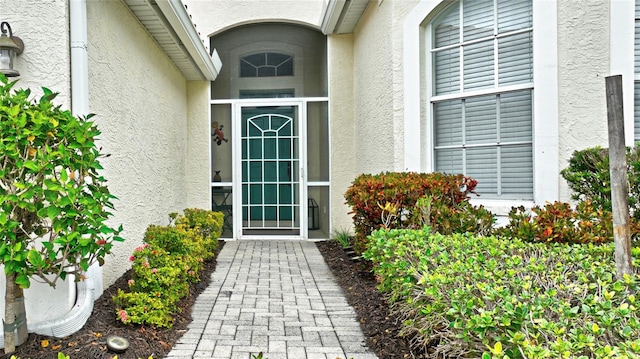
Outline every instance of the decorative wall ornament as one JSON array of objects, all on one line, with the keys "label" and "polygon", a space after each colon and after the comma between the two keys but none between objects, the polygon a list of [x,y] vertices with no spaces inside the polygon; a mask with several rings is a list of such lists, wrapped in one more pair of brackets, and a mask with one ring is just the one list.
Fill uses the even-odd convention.
[{"label": "decorative wall ornament", "polygon": [[223,141],[224,142],[228,142],[228,141],[227,137],[226,139],[222,130],[224,126],[220,124],[216,121],[212,122],[213,138],[214,142],[218,145],[221,145]]}]

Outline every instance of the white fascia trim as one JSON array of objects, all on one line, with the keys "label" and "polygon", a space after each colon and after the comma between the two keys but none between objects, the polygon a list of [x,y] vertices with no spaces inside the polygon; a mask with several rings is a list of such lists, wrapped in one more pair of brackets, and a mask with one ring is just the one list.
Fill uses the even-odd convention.
[{"label": "white fascia trim", "polygon": [[633,0],[611,0],[610,13],[610,75],[622,75],[623,87],[623,103],[625,134],[625,142],[627,146],[634,146],[634,79],[635,75],[634,71],[634,48],[635,8],[635,4]]},{"label": "white fascia trim", "polygon": [[184,6],[180,0],[157,0],[157,5],[183,44],[185,48],[196,64],[204,77],[203,80],[214,81],[218,75],[222,67],[222,63],[216,51],[210,56],[202,40],[194,27],[191,19]]},{"label": "white fascia trim", "polygon": [[346,3],[346,0],[328,0],[324,13],[321,26],[321,30],[323,34],[328,35],[332,34],[335,30],[341,15],[344,7]]}]

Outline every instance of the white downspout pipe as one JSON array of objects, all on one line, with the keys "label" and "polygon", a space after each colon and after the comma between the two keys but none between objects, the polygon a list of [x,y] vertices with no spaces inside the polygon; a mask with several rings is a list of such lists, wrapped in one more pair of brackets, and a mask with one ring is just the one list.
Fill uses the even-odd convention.
[{"label": "white downspout pipe", "polygon": [[[70,14],[71,74],[71,104],[73,116],[84,116],[89,114],[89,80],[87,26],[86,0],[70,0],[69,10]],[[90,275],[95,283],[95,298],[98,298],[103,293],[102,272],[102,268],[96,264],[90,268],[86,276],[88,279]]]}]

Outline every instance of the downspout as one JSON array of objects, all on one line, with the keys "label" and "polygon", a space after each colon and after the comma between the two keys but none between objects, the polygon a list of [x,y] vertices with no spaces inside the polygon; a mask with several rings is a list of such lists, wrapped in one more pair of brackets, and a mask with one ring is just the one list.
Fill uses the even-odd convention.
[{"label": "downspout", "polygon": [[[69,6],[70,20],[71,88],[71,102],[72,112],[74,116],[84,116],[89,114],[89,80],[87,26],[86,0],[70,0]],[[86,275],[87,278],[91,277],[95,284],[95,299],[103,294],[102,272],[101,267],[96,264],[90,267]]]},{"label": "downspout", "polygon": [[[102,272],[98,264],[93,264],[85,274],[86,279],[69,286],[69,298],[73,301],[71,310],[61,318],[28,324],[28,332],[57,337],[64,337],[74,333],[82,328],[91,314],[95,299],[102,295]],[[89,113],[88,59],[86,0],[69,0],[71,75],[71,105],[72,113],[76,116],[82,116]]]}]

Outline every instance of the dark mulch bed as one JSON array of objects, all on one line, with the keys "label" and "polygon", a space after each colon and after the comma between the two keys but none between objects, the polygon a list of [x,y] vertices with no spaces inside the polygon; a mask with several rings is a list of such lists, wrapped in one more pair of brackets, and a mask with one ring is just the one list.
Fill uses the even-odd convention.
[{"label": "dark mulch bed", "polygon": [[390,314],[388,304],[384,297],[376,288],[376,281],[366,261],[352,261],[353,255],[348,255],[336,242],[330,241],[325,242],[317,242],[317,246],[324,257],[325,261],[332,271],[338,283],[342,288],[350,305],[355,309],[367,342],[367,346],[382,359],[427,358],[424,354],[412,349],[408,340],[399,336],[400,320]]},{"label": "dark mulch bed", "polygon": [[[190,310],[198,295],[208,286],[210,275],[216,267],[215,261],[208,261],[205,265],[202,275],[203,280],[192,288],[189,294],[181,303],[182,312],[177,315],[172,329],[163,329],[126,325],[116,320],[116,316],[111,298],[119,288],[128,289],[127,282],[130,277],[130,270],[104,292],[96,302],[91,316],[84,327],[76,333],[63,339],[30,334],[27,342],[17,348],[16,355],[24,359],[57,359],[57,353],[62,352],[74,359],[86,358],[105,359],[112,359],[116,354],[107,349],[106,338],[112,335],[127,337],[131,344],[125,353],[117,354],[119,359],[146,359],[151,355],[155,358],[164,358],[169,352],[174,343],[181,337],[191,319]],[[317,242],[317,245],[345,293],[350,304],[355,308],[367,340],[367,345],[381,358],[390,359],[420,358],[424,356],[412,351],[408,341],[398,336],[399,326],[398,320],[389,314],[388,306],[384,298],[376,289],[375,279],[364,263],[352,261],[336,242]],[[43,347],[43,341],[48,341],[48,345]]]}]

